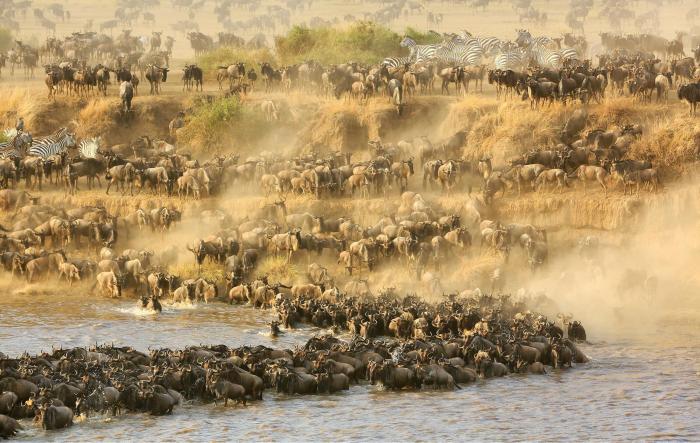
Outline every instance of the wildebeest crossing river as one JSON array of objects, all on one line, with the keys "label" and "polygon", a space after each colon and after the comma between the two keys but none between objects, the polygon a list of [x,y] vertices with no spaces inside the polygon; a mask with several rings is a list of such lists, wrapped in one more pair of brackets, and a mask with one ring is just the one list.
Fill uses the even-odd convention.
[{"label": "wildebeest crossing river", "polygon": [[[695,406],[700,399],[700,393],[694,386],[698,377],[700,353],[695,345],[700,337],[698,326],[684,326],[662,334],[655,331],[607,342],[591,333],[591,344],[580,345],[592,361],[572,369],[550,371],[544,376],[514,374],[498,380],[478,381],[456,391],[412,391],[392,392],[362,383],[336,395],[287,396],[266,389],[264,401],[228,407],[190,403],[176,409],[173,415],[155,418],[144,414],[124,414],[117,417],[94,415],[84,422],[63,431],[44,431],[30,424],[17,438],[72,441],[168,439],[175,435],[184,440],[269,439],[309,440],[351,439],[372,440],[412,440],[428,434],[437,439],[487,439],[492,438],[558,440],[603,439],[699,439],[700,435],[696,425]],[[302,327],[273,339],[268,335],[271,312],[216,304],[191,308],[168,308],[158,317],[134,309],[133,301],[118,302],[70,295],[55,296],[33,295],[30,302],[26,298],[10,296],[4,300],[0,324],[0,341],[4,354],[36,353],[53,345],[66,347],[89,346],[97,342],[132,346],[145,352],[150,347],[181,348],[202,343],[222,343],[232,346],[263,344],[277,348],[293,348],[322,330]]]}]

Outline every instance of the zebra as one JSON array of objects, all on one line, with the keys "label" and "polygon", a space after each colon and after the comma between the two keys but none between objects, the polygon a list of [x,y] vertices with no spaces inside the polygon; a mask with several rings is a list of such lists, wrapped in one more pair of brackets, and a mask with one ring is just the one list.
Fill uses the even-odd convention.
[{"label": "zebra", "polygon": [[385,66],[389,68],[396,68],[405,66],[408,64],[412,64],[413,60],[409,57],[388,57],[381,62],[381,66]]},{"label": "zebra", "polygon": [[443,48],[436,54],[436,58],[440,61],[442,61],[453,64],[464,65],[478,65],[484,55],[483,49],[479,45],[473,44],[471,45],[457,45],[450,48]]},{"label": "zebra", "polygon": [[554,41],[550,38],[545,36],[540,36],[532,38],[530,46],[534,48],[535,47],[551,47],[553,42]]},{"label": "zebra", "polygon": [[560,50],[559,51],[562,62],[571,59],[579,59],[579,55],[577,50],[573,48],[564,48]]},{"label": "zebra", "polygon": [[29,149],[28,154],[44,158],[48,158],[52,155],[58,154],[64,151],[70,147],[76,147],[76,142],[74,134],[70,133],[67,128],[62,128],[50,136],[34,141]]},{"label": "zebra", "polygon": [[500,51],[503,44],[501,40],[495,37],[480,37],[475,40],[481,47],[485,55],[494,55]]},{"label": "zebra", "polygon": [[433,58],[438,61],[450,64],[467,65],[474,65],[479,63],[483,55],[483,51],[474,38],[463,39],[461,36],[455,35],[443,41]]},{"label": "zebra", "polygon": [[515,49],[500,53],[495,57],[494,62],[496,69],[505,70],[520,70],[526,60],[525,52]]},{"label": "zebra", "polygon": [[99,150],[101,138],[99,137],[92,137],[94,138],[85,139],[81,141],[78,148],[80,156],[84,159],[95,158]]},{"label": "zebra", "polygon": [[559,51],[554,51],[546,47],[536,47],[531,49],[530,53],[532,58],[537,65],[541,67],[556,68],[560,67],[561,63],[561,55]]},{"label": "zebra", "polygon": [[26,149],[33,141],[31,134],[27,132],[20,133],[15,128],[3,129],[3,135],[7,141],[0,143],[0,158],[4,158],[13,157],[20,158],[24,157]]},{"label": "zebra", "polygon": [[400,46],[409,48],[410,53],[409,57],[413,62],[418,63],[432,60],[436,52],[440,49],[441,45],[439,44],[418,45],[412,38],[407,36],[400,42]]},{"label": "zebra", "polygon": [[0,143],[0,155],[4,154],[8,149],[12,148],[11,143],[14,138],[17,134],[17,130],[14,128],[7,128],[2,131],[3,136],[6,141]]},{"label": "zebra", "polygon": [[516,31],[518,35],[515,42],[518,46],[522,48],[527,48],[531,46],[533,38],[530,32],[524,29],[519,29]]}]

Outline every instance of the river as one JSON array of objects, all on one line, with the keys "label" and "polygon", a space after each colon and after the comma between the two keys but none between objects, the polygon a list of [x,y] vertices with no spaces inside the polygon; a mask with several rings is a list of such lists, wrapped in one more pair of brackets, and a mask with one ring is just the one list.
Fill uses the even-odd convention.
[{"label": "river", "polygon": [[[647,439],[700,440],[700,420],[697,413],[700,395],[700,328],[696,322],[685,322],[665,331],[650,327],[647,333],[623,334],[609,341],[589,330],[590,344],[582,346],[592,362],[570,369],[551,371],[545,376],[512,375],[502,379],[481,381],[452,392],[388,392],[374,386],[360,384],[341,394],[289,397],[266,391],[264,401],[251,403],[246,407],[190,404],[177,408],[172,416],[156,418],[139,414],[126,414],[118,417],[96,416],[65,430],[46,432],[28,422],[19,439],[87,441],[112,440],[288,440],[585,440],[632,440]],[[118,301],[78,296],[33,294],[29,296],[6,296],[0,304],[0,351],[12,355],[50,350],[52,346],[74,347],[102,343],[133,346],[144,351],[150,346],[177,348],[199,343],[228,345],[261,344],[277,347],[294,347],[320,331],[313,328],[300,328],[273,340],[266,332],[272,313],[221,304],[183,308],[166,307],[161,315],[146,314],[136,308],[133,300]]]}]

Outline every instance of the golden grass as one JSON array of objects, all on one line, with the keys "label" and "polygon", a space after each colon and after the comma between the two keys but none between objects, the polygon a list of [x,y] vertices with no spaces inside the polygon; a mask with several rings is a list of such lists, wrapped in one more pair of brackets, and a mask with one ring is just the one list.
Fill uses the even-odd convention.
[{"label": "golden grass", "polygon": [[658,122],[650,128],[649,134],[644,136],[631,145],[630,154],[631,158],[651,158],[655,165],[681,172],[685,172],[697,158],[700,151],[700,122],[689,117],[678,117],[662,122]]},{"label": "golden grass", "polygon": [[264,258],[259,264],[255,271],[256,275],[267,275],[270,283],[279,282],[285,284],[291,284],[300,280],[300,279],[303,274],[299,264],[291,263],[288,264],[286,255],[282,254],[278,256],[271,255]]},{"label": "golden grass", "polygon": [[97,98],[89,101],[78,113],[78,118],[79,122],[77,135],[81,137],[90,137],[99,134],[103,134],[112,130],[118,123],[117,118],[117,109],[120,101],[116,98]]},{"label": "golden grass", "polygon": [[219,264],[207,262],[203,263],[201,267],[194,263],[191,255],[188,258],[192,260],[185,264],[179,264],[170,267],[169,272],[180,277],[182,279],[190,279],[203,278],[210,281],[219,282],[224,282],[225,280],[224,271]]},{"label": "golden grass", "polygon": [[24,117],[26,128],[35,128],[41,123],[40,119],[48,103],[45,97],[40,97],[36,94],[30,93],[26,88],[13,88],[3,92],[3,98],[0,104],[0,123],[3,129],[10,127],[14,127],[18,117]]}]

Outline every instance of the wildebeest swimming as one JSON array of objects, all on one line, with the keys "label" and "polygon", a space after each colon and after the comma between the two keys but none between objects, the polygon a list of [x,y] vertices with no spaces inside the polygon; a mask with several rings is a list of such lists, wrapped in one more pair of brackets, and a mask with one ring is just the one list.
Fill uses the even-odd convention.
[{"label": "wildebeest swimming", "polygon": [[[103,345],[90,348],[55,349],[32,356],[26,354],[14,359],[0,353],[0,436],[9,437],[22,428],[16,421],[35,417],[37,424],[48,430],[71,426],[76,415],[143,413],[158,416],[170,414],[185,401],[245,404],[250,401],[263,401],[265,391],[270,390],[289,395],[330,394],[348,389],[353,384],[379,385],[396,391],[426,389],[453,390],[482,378],[502,377],[510,373],[540,374],[585,363],[589,360],[579,346],[587,335],[580,322],[568,320],[566,331],[544,317],[529,311],[519,312],[523,305],[511,302],[508,297],[475,296],[455,298],[436,305],[426,303],[413,296],[399,297],[386,292],[376,299],[340,298],[331,303],[313,304],[305,297],[277,302],[281,321],[271,323],[272,330],[279,333],[278,324],[293,327],[296,322],[318,322],[321,318],[329,326],[352,330],[354,336],[348,343],[330,335],[317,336],[293,350],[254,346],[229,347],[225,345],[193,346],[178,350],[152,349],[145,353],[126,346]],[[381,335],[391,335],[396,338],[377,339]]]}]

